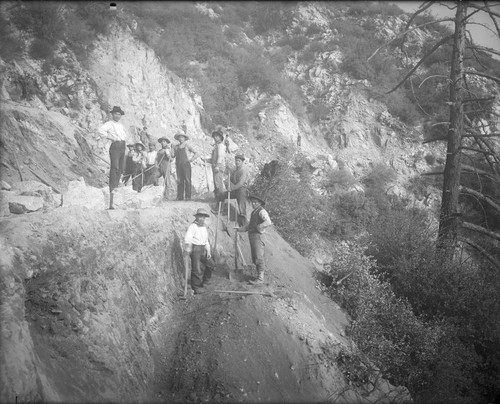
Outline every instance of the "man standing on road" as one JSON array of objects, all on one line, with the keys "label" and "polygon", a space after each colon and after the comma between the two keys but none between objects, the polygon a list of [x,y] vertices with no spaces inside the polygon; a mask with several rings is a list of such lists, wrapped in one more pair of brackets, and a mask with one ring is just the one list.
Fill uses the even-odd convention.
[{"label": "man standing on road", "polygon": [[215,143],[210,159],[205,161],[211,163],[213,175],[214,189],[215,198],[217,201],[221,193],[223,198],[224,196],[225,189],[224,184],[225,158],[226,151],[223,143],[224,137],[223,133],[219,130],[217,130],[212,133]]},{"label": "man standing on road", "polygon": [[254,285],[259,285],[264,283],[264,274],[266,269],[265,260],[265,244],[263,240],[263,234],[266,228],[272,225],[268,212],[264,209],[265,201],[259,197],[250,194],[249,198],[252,204],[253,210],[251,214],[249,222],[244,226],[236,228],[234,229],[238,232],[244,232],[248,231],[248,235],[250,244],[252,260],[256,267],[258,275],[257,279],[249,282]]},{"label": "man standing on road", "polygon": [[[192,186],[191,177],[191,162],[195,160],[198,156],[198,154],[191,145],[186,142],[190,138],[184,133],[178,133],[173,137],[180,142],[178,145],[174,146],[174,154],[176,161],[177,183],[177,200],[191,200],[191,190]],[[191,158],[188,157],[188,152],[192,154]]]},{"label": "man standing on road", "polygon": [[[249,177],[247,168],[244,164],[245,158],[242,154],[237,154],[235,157],[235,169],[230,174],[230,180],[229,199],[236,199],[238,204],[238,225],[243,226],[247,223],[246,208],[248,192],[248,183]],[[227,193],[220,193],[217,198],[217,202],[222,202],[227,197]]]},{"label": "man standing on road", "polygon": [[[211,250],[209,242],[207,229],[205,226],[205,221],[209,216],[208,212],[204,209],[200,207],[195,214],[195,221],[189,226],[184,238],[184,254],[190,256],[191,260],[191,286],[195,294],[200,294],[204,293],[203,287],[209,283],[215,264],[211,258]],[[203,271],[202,264],[205,268]]]},{"label": "man standing on road", "polygon": [[171,143],[169,139],[165,137],[162,137],[157,140],[161,145],[161,149],[157,152],[156,161],[159,171],[160,177],[164,179],[164,185],[163,200],[168,200],[168,196],[171,185],[171,160],[172,158],[170,144]]},{"label": "man standing on road", "polygon": [[157,152],[156,149],[156,145],[153,141],[148,144],[149,150],[146,154],[146,165],[145,174],[144,185],[157,185],[158,183],[159,172],[156,163]]},{"label": "man standing on road", "polygon": [[110,161],[110,173],[109,182],[110,198],[109,209],[114,209],[113,204],[113,190],[118,187],[122,173],[124,169],[126,146],[126,141],[129,136],[126,131],[124,126],[119,122],[124,113],[119,106],[114,106],[110,112],[112,117],[112,119],[103,124],[98,130],[98,133],[103,137],[111,141],[111,144],[109,149]]}]

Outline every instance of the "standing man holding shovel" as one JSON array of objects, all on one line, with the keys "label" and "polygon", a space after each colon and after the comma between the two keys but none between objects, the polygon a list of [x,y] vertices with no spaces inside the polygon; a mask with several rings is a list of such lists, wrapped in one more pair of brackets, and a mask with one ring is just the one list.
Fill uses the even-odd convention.
[{"label": "standing man holding shovel", "polygon": [[[207,229],[205,226],[205,220],[210,216],[205,209],[199,208],[195,214],[195,218],[194,222],[190,224],[184,238],[184,257],[191,256],[191,286],[195,294],[204,294],[203,286],[209,283],[215,264],[211,257],[211,252]],[[202,263],[206,269],[202,269]],[[185,265],[187,265],[187,261],[185,258]]]},{"label": "standing man holding shovel", "polygon": [[251,214],[249,222],[245,225],[234,229],[238,232],[244,232],[248,231],[248,235],[250,244],[252,260],[257,269],[258,276],[256,280],[248,282],[254,285],[259,285],[264,283],[264,273],[266,268],[265,261],[265,244],[263,240],[263,234],[266,228],[272,225],[268,212],[264,209],[265,201],[259,197],[254,195],[250,195],[249,198],[252,204],[253,210]]}]

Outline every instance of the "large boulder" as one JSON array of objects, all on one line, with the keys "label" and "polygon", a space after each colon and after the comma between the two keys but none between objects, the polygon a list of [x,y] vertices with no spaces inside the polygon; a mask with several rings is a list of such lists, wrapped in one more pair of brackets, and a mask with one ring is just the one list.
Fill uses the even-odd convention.
[{"label": "large boulder", "polygon": [[53,209],[57,207],[61,206],[62,195],[54,192],[52,188],[40,182],[32,180],[24,181],[14,182],[12,185],[12,191],[19,195],[26,196],[37,196],[42,198],[43,202],[43,209]]},{"label": "large boulder", "polygon": [[67,191],[63,195],[63,203],[65,207],[74,206],[83,206],[93,210],[104,210],[107,206],[107,200],[105,199],[105,195],[102,190],[91,186],[87,185],[83,177],[78,180],[72,181],[69,182]]}]

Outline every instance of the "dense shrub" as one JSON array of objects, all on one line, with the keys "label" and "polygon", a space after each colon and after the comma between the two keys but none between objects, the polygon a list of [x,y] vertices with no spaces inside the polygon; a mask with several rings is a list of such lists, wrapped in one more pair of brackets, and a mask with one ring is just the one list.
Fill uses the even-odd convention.
[{"label": "dense shrub", "polygon": [[376,262],[365,254],[366,247],[352,242],[342,242],[334,245],[332,253],[335,257],[326,272],[326,281],[322,286],[323,290],[343,306],[352,317],[351,334],[358,346],[375,364],[381,370],[383,375],[396,385],[416,386],[424,383],[431,377],[430,364],[435,361],[442,332],[439,327],[429,326],[415,316],[407,302],[396,297],[387,283],[382,282],[375,276]]},{"label": "dense shrub", "polygon": [[399,118],[403,122],[409,125],[414,125],[420,121],[421,115],[418,110],[414,103],[408,98],[407,93],[402,89],[400,88],[395,91],[387,95],[383,99],[387,107],[389,113],[393,116]]},{"label": "dense shrub", "polygon": [[255,32],[258,36],[264,34],[270,30],[276,30],[280,31],[285,29],[291,22],[293,15],[292,10],[295,5],[294,2],[288,2],[274,1],[272,2],[265,2],[257,4],[252,13],[251,18],[251,22]]},{"label": "dense shrub", "polygon": [[15,36],[12,31],[7,20],[0,14],[0,54],[4,61],[17,60],[21,58],[24,50],[24,42],[20,39]]},{"label": "dense shrub", "polygon": [[30,46],[29,51],[30,56],[36,59],[45,59],[51,57],[56,47],[54,44],[45,39],[41,38],[37,38],[33,40]]},{"label": "dense shrub", "polygon": [[325,216],[322,198],[311,188],[310,179],[305,168],[301,169],[301,174],[296,173],[296,167],[302,167],[303,158],[299,156],[294,157],[290,154],[283,154],[280,158],[277,173],[270,178],[259,175],[254,181],[250,188],[252,193],[260,194],[267,199],[266,207],[277,229],[291,245],[304,255],[310,252],[313,246],[313,237],[317,230],[325,224]]}]

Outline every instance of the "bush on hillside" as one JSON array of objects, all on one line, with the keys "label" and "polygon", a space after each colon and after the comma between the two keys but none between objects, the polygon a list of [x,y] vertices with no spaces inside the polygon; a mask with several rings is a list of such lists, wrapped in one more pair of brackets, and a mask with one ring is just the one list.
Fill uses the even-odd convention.
[{"label": "bush on hillside", "polygon": [[359,347],[381,371],[384,376],[396,385],[415,386],[427,381],[432,373],[427,369],[435,360],[442,333],[439,327],[428,326],[414,314],[405,300],[399,299],[393,294],[388,284],[381,281],[375,276],[376,262],[365,254],[366,247],[353,242],[335,243],[332,253],[335,258],[330,264],[326,272],[325,282],[321,285],[322,289],[345,308],[353,320],[350,327],[350,333]]},{"label": "bush on hillside", "polygon": [[414,125],[418,123],[421,119],[421,114],[418,110],[414,103],[408,98],[407,93],[404,89],[399,88],[395,91],[385,96],[383,99],[387,107],[388,112],[393,116],[398,118],[404,123],[410,125]]},{"label": "bush on hillside", "polygon": [[8,62],[14,60],[19,60],[22,56],[25,47],[23,41],[15,36],[12,31],[7,20],[0,14],[0,54],[4,61]]},{"label": "bush on hillside", "polygon": [[52,56],[56,48],[54,44],[45,39],[41,38],[35,38],[31,44],[29,49],[29,53],[32,58],[41,60],[42,59],[46,59]]},{"label": "bush on hillside", "polygon": [[325,211],[322,199],[311,186],[309,177],[305,167],[300,175],[296,173],[296,167],[302,167],[303,158],[299,156],[294,157],[290,154],[284,154],[279,159],[278,169],[275,175],[270,178],[262,175],[256,177],[250,188],[251,193],[261,195],[267,200],[266,207],[276,228],[293,247],[303,255],[308,254],[314,246],[313,237],[317,230],[323,226],[325,221]]},{"label": "bush on hillside", "polygon": [[275,2],[265,2],[257,4],[251,15],[251,22],[255,32],[258,36],[264,34],[271,30],[275,30],[282,31],[291,23],[293,16],[292,10],[295,5],[291,2],[273,1]]}]

